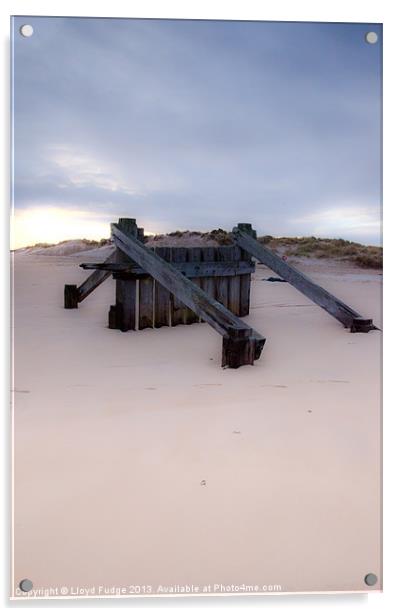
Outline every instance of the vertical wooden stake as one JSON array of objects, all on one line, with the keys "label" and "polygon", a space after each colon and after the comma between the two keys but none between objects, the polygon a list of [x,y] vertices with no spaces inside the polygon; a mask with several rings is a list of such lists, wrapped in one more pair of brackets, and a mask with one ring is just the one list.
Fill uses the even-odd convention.
[{"label": "vertical wooden stake", "polygon": [[[241,284],[240,275],[230,277],[229,283],[229,302],[228,307],[230,311],[234,314],[238,316],[240,313],[240,290]],[[232,260],[238,263],[240,260],[241,253],[241,249],[237,246],[232,246]]]},{"label": "vertical wooden stake", "polygon": [[[124,331],[135,330],[136,312],[136,280],[129,275],[119,274],[114,275],[116,286],[116,299],[115,306],[111,306],[109,313],[109,327]],[[125,218],[120,218],[118,223],[123,230],[136,238],[138,235],[138,231],[135,219]],[[126,262],[131,263],[132,261],[122,250],[116,249],[116,262]]]},{"label": "vertical wooden stake", "polygon": [[[184,314],[186,309],[183,303],[175,296],[171,294],[171,325],[174,326],[184,323]],[[186,248],[182,247],[171,247],[171,261],[178,263],[184,262],[186,258]]]},{"label": "vertical wooden stake", "polygon": [[[212,276],[202,278],[202,287],[204,291],[211,299],[215,299],[216,283],[216,278]],[[215,255],[216,249],[212,246],[207,246],[202,249],[202,261],[207,262],[212,262],[216,261]]]},{"label": "vertical wooden stake", "polygon": [[78,308],[78,292],[77,285],[64,285],[64,307],[67,309],[73,309]]},{"label": "vertical wooden stake", "polygon": [[136,280],[118,279],[116,281],[116,320],[118,329],[124,331],[135,330],[135,319],[136,297]]},{"label": "vertical wooden stake", "polygon": [[253,365],[256,358],[256,340],[251,336],[252,332],[251,328],[238,330],[234,328],[229,328],[228,333],[223,336],[222,367],[226,366],[232,368],[237,368],[243,365]]},{"label": "vertical wooden stake", "polygon": [[[201,248],[192,247],[187,249],[187,260],[192,263],[201,262]],[[200,320],[198,316],[195,312],[189,309],[186,309],[185,320],[185,325],[196,323],[198,323]],[[200,286],[200,278],[192,277],[191,281],[198,286]]]},{"label": "vertical wooden stake", "polygon": [[[170,301],[171,295],[169,291],[155,280],[154,299],[154,326],[157,328],[164,326],[169,326],[170,322]],[[155,247],[155,253],[168,262],[170,261],[170,247]]]},{"label": "vertical wooden stake", "polygon": [[154,279],[151,277],[144,277],[139,280],[139,329],[152,328],[154,325]]},{"label": "vertical wooden stake", "polygon": [[[216,278],[216,299],[221,303],[227,308],[229,301],[229,280],[227,276],[221,276]],[[226,246],[222,246],[217,248],[216,253],[218,261],[228,261],[230,257],[231,249],[233,247]]]}]

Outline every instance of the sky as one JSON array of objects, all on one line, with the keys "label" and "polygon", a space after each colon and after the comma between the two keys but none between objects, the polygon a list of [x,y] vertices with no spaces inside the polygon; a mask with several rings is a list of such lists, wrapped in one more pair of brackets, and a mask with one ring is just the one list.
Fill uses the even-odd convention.
[{"label": "sky", "polygon": [[[109,236],[109,224],[121,217],[133,217],[147,233],[162,233],[178,229],[205,230],[220,228],[230,229],[239,222],[250,222],[260,235],[338,237],[368,244],[380,244],[381,186],[381,84],[382,27],[376,24],[346,24],[15,17],[12,22],[13,134],[13,194],[12,247],[84,237],[94,239]],[[22,37],[18,28],[28,23],[34,27],[32,37]],[[379,39],[373,46],[365,41],[366,32],[377,32]]]}]

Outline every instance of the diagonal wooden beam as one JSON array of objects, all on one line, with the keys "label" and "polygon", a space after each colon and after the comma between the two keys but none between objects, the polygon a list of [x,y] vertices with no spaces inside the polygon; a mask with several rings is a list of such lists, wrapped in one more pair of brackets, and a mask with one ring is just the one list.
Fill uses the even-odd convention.
[{"label": "diagonal wooden beam", "polygon": [[[103,282],[110,276],[112,272],[104,270],[95,270],[78,288],[78,301],[81,302],[99,286]],[[103,263],[111,263],[116,260],[116,251],[113,251],[109,257]]]},{"label": "diagonal wooden beam", "polygon": [[221,304],[207,295],[202,289],[187,278],[169,263],[147,248],[131,234],[122,230],[118,224],[111,224],[111,230],[112,236],[116,247],[121,250],[189,308],[208,323],[223,336],[223,355],[222,364],[235,368],[245,364],[253,364],[254,360],[259,358],[265,341],[264,337],[250,327]]},{"label": "diagonal wooden beam", "polygon": [[[96,269],[79,287],[76,285],[65,285],[64,290],[64,307],[68,309],[78,307],[78,303],[82,301],[113,273],[111,272],[113,271]],[[111,263],[116,260],[116,250],[114,250],[108,258],[104,262],[104,264]]]},{"label": "diagonal wooden beam", "polygon": [[301,272],[287,263],[272,251],[259,243],[256,239],[256,233],[252,228],[250,224],[241,224],[233,229],[233,236],[235,243],[248,252],[283,278],[312,301],[317,304],[345,326],[350,328],[351,332],[367,332],[373,329],[377,329],[373,324],[372,319],[365,319],[357,312],[313,281]]}]

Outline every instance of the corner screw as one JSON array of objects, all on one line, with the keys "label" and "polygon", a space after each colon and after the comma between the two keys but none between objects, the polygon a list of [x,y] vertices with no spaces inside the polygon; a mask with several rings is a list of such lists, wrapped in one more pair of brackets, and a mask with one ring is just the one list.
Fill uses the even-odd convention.
[{"label": "corner screw", "polygon": [[373,586],[377,583],[378,579],[376,575],[373,573],[369,573],[365,576],[364,580],[365,584],[369,586]]},{"label": "corner screw", "polygon": [[28,592],[33,589],[33,584],[31,580],[27,579],[23,579],[19,584],[19,588],[24,592]]}]

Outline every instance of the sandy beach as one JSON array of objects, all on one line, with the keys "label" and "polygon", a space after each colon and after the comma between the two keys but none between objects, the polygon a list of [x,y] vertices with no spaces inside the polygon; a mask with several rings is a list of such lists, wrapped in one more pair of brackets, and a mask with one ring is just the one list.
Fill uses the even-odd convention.
[{"label": "sandy beach", "polygon": [[[243,319],[268,339],[259,362],[235,370],[221,368],[221,337],[205,323],[124,333],[107,328],[108,306],[114,302],[114,282],[110,278],[75,310],[63,310],[63,284],[80,284],[87,275],[77,265],[83,258],[14,254],[14,425],[15,493],[13,594],[22,578],[32,579],[35,589],[95,589],[97,595],[112,587],[140,587],[143,594],[171,593],[178,586],[192,585],[218,592],[233,585],[259,586],[259,592],[364,591],[381,589],[380,529],[380,407],[381,331],[354,335],[289,285],[263,280],[274,273],[259,265],[253,277],[250,315]],[[381,327],[381,273],[321,260],[300,261],[298,268]],[[369,571],[378,575],[378,584],[369,589],[363,579]]]}]

